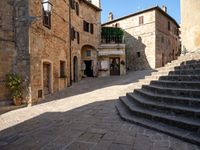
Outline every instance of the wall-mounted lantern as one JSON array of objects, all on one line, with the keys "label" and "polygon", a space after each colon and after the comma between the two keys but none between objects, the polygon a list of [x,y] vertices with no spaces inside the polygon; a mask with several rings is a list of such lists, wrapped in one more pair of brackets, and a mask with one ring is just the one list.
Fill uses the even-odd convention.
[{"label": "wall-mounted lantern", "polygon": [[43,10],[48,13],[50,13],[52,9],[52,5],[49,0],[43,0],[42,3]]}]

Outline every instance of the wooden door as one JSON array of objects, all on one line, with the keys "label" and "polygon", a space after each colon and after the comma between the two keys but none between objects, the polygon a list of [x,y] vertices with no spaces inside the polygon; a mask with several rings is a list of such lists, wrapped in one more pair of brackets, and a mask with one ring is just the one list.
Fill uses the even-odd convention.
[{"label": "wooden door", "polygon": [[50,81],[51,83],[50,77],[50,73],[51,67],[50,69],[51,65],[47,63],[44,63],[43,66],[43,81],[44,95],[46,95],[50,94]]},{"label": "wooden door", "polygon": [[110,58],[110,73],[111,77],[113,75],[120,75],[120,58]]}]

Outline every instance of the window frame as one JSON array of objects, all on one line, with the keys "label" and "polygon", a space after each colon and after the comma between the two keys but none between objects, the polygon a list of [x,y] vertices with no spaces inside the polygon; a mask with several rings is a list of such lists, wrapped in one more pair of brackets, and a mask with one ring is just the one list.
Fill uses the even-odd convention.
[{"label": "window frame", "polygon": [[51,12],[45,12],[44,9],[42,9],[43,13],[43,18],[42,16],[43,22],[43,26],[48,27],[46,28],[51,29]]},{"label": "window frame", "polygon": [[139,16],[139,25],[143,25],[144,23],[144,16]]}]

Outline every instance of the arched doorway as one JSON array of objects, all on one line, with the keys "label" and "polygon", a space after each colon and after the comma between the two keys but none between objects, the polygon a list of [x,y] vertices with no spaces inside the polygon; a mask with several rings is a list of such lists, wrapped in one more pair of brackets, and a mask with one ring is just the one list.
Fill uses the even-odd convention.
[{"label": "arched doorway", "polygon": [[75,56],[74,55],[73,62],[73,80],[74,82],[78,82],[78,58]]},{"label": "arched doorway", "polygon": [[90,45],[84,45],[81,50],[81,63],[82,77],[92,77],[97,76],[97,52],[96,48]]}]

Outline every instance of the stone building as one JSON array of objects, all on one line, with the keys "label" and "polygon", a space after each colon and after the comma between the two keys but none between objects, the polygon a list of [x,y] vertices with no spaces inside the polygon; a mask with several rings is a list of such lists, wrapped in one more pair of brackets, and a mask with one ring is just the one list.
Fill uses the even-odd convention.
[{"label": "stone building", "polygon": [[118,75],[122,75],[126,74],[126,65],[125,46],[123,38],[124,37],[122,29],[114,27],[104,27],[102,28],[101,37],[101,44],[99,48],[98,56],[99,66],[99,70],[98,75],[102,77],[109,76]]},{"label": "stone building", "polygon": [[181,34],[182,48],[186,49],[188,51],[193,51],[197,49],[200,49],[200,27],[199,23],[200,17],[200,1],[198,0],[181,0]]},{"label": "stone building", "polygon": [[[77,81],[81,79],[81,64],[85,61],[90,61],[93,65],[89,66],[91,70],[95,70],[97,65],[97,49],[99,45],[100,33],[100,1],[94,0],[95,1],[79,0],[43,0],[41,4],[41,0],[5,0],[0,2],[0,91],[0,101],[6,100],[11,96],[5,85],[5,78],[6,74],[11,73],[19,74],[24,80],[24,88],[23,93],[25,102],[32,103],[44,98],[45,96],[63,89],[65,87],[71,85],[72,81]],[[50,8],[51,5],[51,11],[45,11],[45,9]],[[88,55],[87,59],[84,57],[89,53],[93,55]]]},{"label": "stone building", "polygon": [[[157,6],[126,16],[118,19],[110,20],[106,23],[103,24],[104,28],[109,26],[114,27],[119,27],[123,29],[125,38],[126,50],[127,65],[127,69],[135,70],[146,69],[152,68],[152,69],[163,66],[167,63],[175,59],[179,53],[180,49],[179,34],[179,26],[177,22],[173,18],[167,14],[167,9],[164,5],[162,10],[161,8]],[[109,18],[112,19],[113,18],[112,14],[109,14]]]}]

